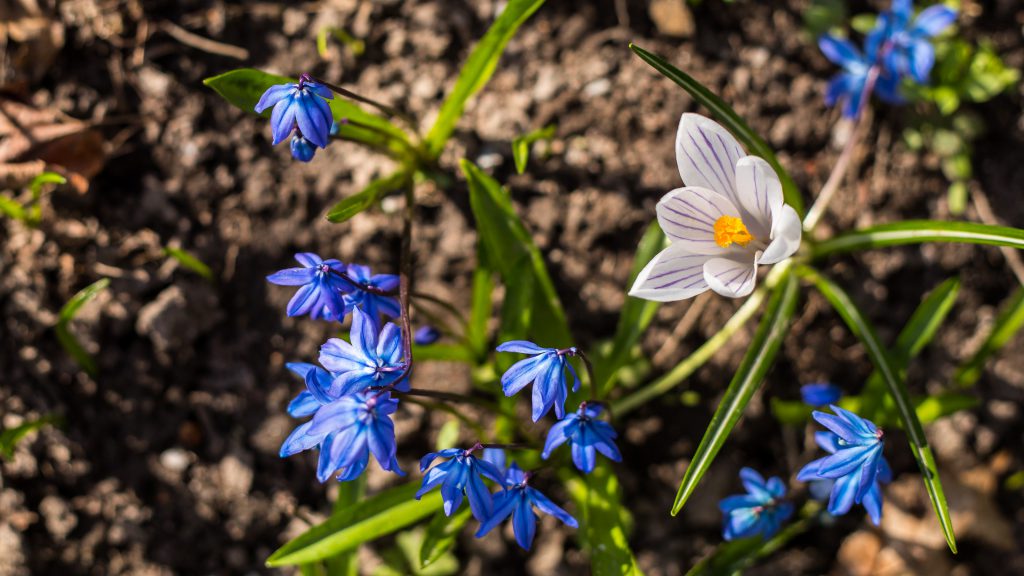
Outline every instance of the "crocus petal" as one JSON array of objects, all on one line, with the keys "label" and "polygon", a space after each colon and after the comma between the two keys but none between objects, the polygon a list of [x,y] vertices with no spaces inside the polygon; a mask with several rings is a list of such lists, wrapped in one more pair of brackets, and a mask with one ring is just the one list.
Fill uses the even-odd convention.
[{"label": "crocus petal", "polygon": [[520,340],[515,340],[502,343],[495,349],[499,352],[506,352],[528,354],[537,354],[554,349],[543,348],[530,341]]},{"label": "crocus petal", "polygon": [[723,216],[742,217],[741,210],[730,198],[707,188],[688,186],[670,191],[658,202],[656,210],[659,223],[663,231],[673,242],[692,254],[722,255],[726,250],[717,244],[715,238],[715,224]]},{"label": "crocus petal", "polygon": [[681,116],[676,139],[676,158],[680,174],[684,183],[691,187],[700,187],[712,190],[729,198],[736,204],[735,167],[738,160],[744,156],[744,152],[734,137],[721,126],[712,120],[697,114],[685,113]]},{"label": "crocus petal", "polygon": [[741,255],[733,257],[710,258],[704,265],[703,271],[705,280],[711,289],[721,295],[735,298],[748,296],[753,290],[755,285],[757,264]]},{"label": "crocus petal", "polygon": [[761,255],[758,263],[763,265],[777,263],[787,258],[796,252],[801,244],[802,234],[802,222],[795,209],[788,205],[783,205],[774,215],[772,225],[771,242]]},{"label": "crocus petal", "polygon": [[937,4],[924,9],[915,20],[910,32],[913,35],[931,37],[936,35],[955,22],[957,15],[956,11],[942,4]]},{"label": "crocus petal", "polygon": [[536,531],[537,518],[528,498],[521,497],[517,500],[513,515],[513,530],[517,542],[523,549],[530,550]]},{"label": "crocus petal", "polygon": [[309,268],[292,268],[279,271],[266,277],[267,281],[276,285],[289,286],[299,286],[308,284],[314,281],[316,270]]},{"label": "crocus petal", "polygon": [[532,487],[527,487],[527,492],[536,507],[545,513],[558,519],[566,525],[572,528],[578,528],[578,523],[576,519],[566,511],[557,505],[542,493]]},{"label": "crocus petal", "polygon": [[765,241],[773,231],[773,218],[783,208],[783,196],[781,184],[773,168],[762,158],[755,156],[745,156],[736,165],[736,181],[739,200],[745,216],[744,221],[752,235]]},{"label": "crocus petal", "polygon": [[275,105],[286,97],[289,97],[294,89],[294,84],[282,84],[270,87],[264,92],[254,109],[256,113],[261,114],[267,109]]},{"label": "crocus petal", "polygon": [[687,299],[707,291],[709,287],[704,278],[703,267],[709,256],[691,254],[678,244],[671,244],[652,259],[639,274],[628,294],[634,297],[653,301],[664,302]]}]

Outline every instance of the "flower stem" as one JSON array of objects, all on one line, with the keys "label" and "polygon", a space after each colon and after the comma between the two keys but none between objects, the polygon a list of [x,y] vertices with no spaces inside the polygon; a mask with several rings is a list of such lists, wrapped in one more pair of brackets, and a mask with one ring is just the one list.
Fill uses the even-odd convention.
[{"label": "flower stem", "polygon": [[842,151],[827,180],[813,205],[808,211],[803,223],[804,229],[808,232],[812,231],[820,220],[845,176],[853,156],[853,151],[865,131],[868,124],[864,111],[880,72],[879,66],[875,65],[870,69],[863,89],[853,132],[846,142]]},{"label": "flower stem", "polygon": [[408,125],[412,129],[414,133],[418,131],[415,120],[408,115],[391,106],[389,106],[358,94],[334,84],[330,83],[316,77],[314,80],[326,86],[339,95],[358,102],[364,103],[373,107],[389,116],[399,118]]},{"label": "flower stem", "polygon": [[591,397],[596,401],[600,401],[600,392],[598,388],[598,384],[595,377],[593,366],[590,360],[582,351],[577,349],[576,355],[581,358],[586,369],[591,390]]}]

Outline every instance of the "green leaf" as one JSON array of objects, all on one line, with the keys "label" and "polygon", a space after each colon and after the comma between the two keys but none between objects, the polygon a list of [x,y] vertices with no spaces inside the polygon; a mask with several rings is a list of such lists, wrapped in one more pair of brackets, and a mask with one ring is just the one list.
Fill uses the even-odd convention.
[{"label": "green leaf", "polygon": [[923,477],[924,483],[950,549],[956,554],[957,549],[950,515],[934,458],[916,411],[904,382],[900,379],[898,371],[893,367],[885,348],[879,340],[873,327],[845,292],[835,284],[810,268],[802,267],[800,274],[812,282],[832,305],[855,335],[864,345],[877,370],[881,373],[895,403]]},{"label": "green leaf", "polygon": [[32,179],[28,186],[34,199],[37,199],[41,193],[43,186],[47,184],[54,184],[59,185],[66,184],[67,182],[66,178],[60,174],[52,172],[43,172]]},{"label": "green leaf", "polygon": [[1008,343],[1021,328],[1024,324],[1024,288],[1018,287],[1014,293],[1004,302],[1003,309],[997,318],[991,331],[979,349],[968,361],[958,368],[954,377],[955,383],[962,387],[968,387],[974,385],[980,377],[985,363],[990,357]]},{"label": "green leaf", "polygon": [[107,278],[102,278],[78,292],[61,308],[55,330],[59,341],[66,351],[79,365],[86,373],[95,378],[97,374],[97,368],[94,360],[70,331],[69,326],[71,322],[83,306],[106,288],[111,281]]},{"label": "green leaf", "polygon": [[58,416],[46,415],[34,420],[28,420],[13,428],[7,429],[0,429],[0,458],[9,460],[13,458],[15,449],[18,443],[29,434],[49,424],[58,424],[61,420]]},{"label": "green leaf", "polygon": [[471,516],[471,511],[469,507],[465,506],[450,517],[441,512],[436,513],[431,521],[427,526],[419,557],[420,567],[425,568],[436,562],[452,549],[460,532]]},{"label": "green leaf", "polygon": [[[385,118],[366,112],[351,100],[336,95],[329,102],[335,122],[339,124],[340,129],[339,134],[343,139],[355,141],[386,152],[396,157],[408,156],[411,148],[407,134]],[[253,69],[244,68],[230,71],[204,80],[203,83],[214,90],[231,104],[248,113],[255,113],[254,109],[263,93],[271,86],[286,83],[296,83],[296,79],[267,73]],[[262,114],[269,118],[269,110]]]},{"label": "green leaf", "polygon": [[212,282],[215,279],[213,273],[207,265],[190,253],[182,249],[170,247],[165,247],[164,250],[165,255],[178,261],[185,268],[194,272],[207,280]]},{"label": "green leaf", "polygon": [[512,148],[514,161],[517,173],[524,174],[529,158],[530,146],[534,143],[541,140],[548,140],[554,137],[556,129],[556,125],[549,125],[545,127],[514,138],[512,142]]},{"label": "green leaf", "polygon": [[798,282],[792,274],[787,274],[771,295],[761,322],[736,373],[729,385],[682,479],[671,513],[676,516],[690,497],[729,435],[741,417],[744,409],[764,379],[775,358],[785,336],[798,299]]},{"label": "green leaf", "polygon": [[[366,474],[351,481],[339,483],[337,497],[333,507],[334,514],[338,514],[355,505],[364,497],[367,483]],[[326,573],[331,576],[359,576],[358,563],[358,547],[326,559]]]},{"label": "green leaf", "polygon": [[402,189],[411,183],[409,172],[404,169],[400,169],[391,175],[373,180],[361,191],[346,198],[337,203],[327,214],[327,218],[330,222],[337,223],[344,222],[375,204],[386,194]]},{"label": "green leaf", "polygon": [[417,361],[424,360],[440,361],[461,362],[470,364],[474,362],[475,358],[472,352],[465,346],[457,344],[432,344],[428,345],[414,345],[413,350],[414,357]]},{"label": "green leaf", "polygon": [[[640,339],[657,312],[661,303],[627,296],[619,317],[615,335],[608,352],[597,357],[594,362],[595,376],[603,395],[607,394],[615,384],[619,369],[626,365],[638,344]],[[641,271],[654,256],[666,246],[666,239],[656,220],[648,227],[637,249],[633,267],[626,287],[627,291]]]},{"label": "green leaf", "polygon": [[527,315],[525,319],[532,334],[543,334],[546,346],[568,346],[572,341],[565,314],[541,254],[525,226],[516,214],[508,193],[493,179],[468,160],[462,160],[461,167],[469,183],[470,202],[482,243],[486,248],[489,260],[499,271],[507,287],[520,281],[533,292],[534,306],[526,306],[519,313]]},{"label": "green leaf", "polygon": [[631,43],[630,48],[642,59],[662,74],[683,88],[696,100],[707,108],[717,120],[746,146],[750,154],[759,156],[768,162],[776,172],[782,184],[785,202],[794,208],[798,214],[803,214],[803,201],[799,190],[788,173],[783,167],[767,143],[751,129],[741,117],[724,101],[690,76],[671,65],[668,61]]},{"label": "green leaf", "polygon": [[811,248],[813,257],[818,258],[834,254],[876,248],[930,242],[953,242],[1013,247],[1019,249],[1024,248],[1024,229],[965,222],[922,220],[908,220],[900,222],[874,226],[845,233],[819,243]]},{"label": "green leaf", "polygon": [[287,543],[272,554],[266,562],[268,567],[289,566],[321,560],[352,549],[363,543],[394,532],[419,521],[439,510],[443,503],[439,491],[433,491],[416,500],[414,496],[419,487],[419,482],[413,482],[390,489],[344,510]]},{"label": "green leaf", "polygon": [[27,220],[27,216],[23,206],[16,200],[0,195],[0,212],[15,220],[23,221],[23,222]]},{"label": "green leaf", "polygon": [[490,263],[482,240],[478,243],[477,252],[477,265],[473,270],[471,311],[466,331],[466,338],[478,361],[483,361],[488,354],[489,343],[488,324],[493,310],[492,297],[494,290],[494,279],[495,269]]},{"label": "green leaf", "polygon": [[441,107],[436,120],[424,140],[427,153],[432,159],[440,156],[445,144],[450,137],[463,113],[467,101],[487,84],[492,76],[504,49],[521,24],[543,4],[545,0],[510,0],[469,56],[463,66],[452,90]]},{"label": "green leaf", "polygon": [[601,460],[591,473],[582,477],[572,473],[563,474],[569,492],[579,511],[579,528],[577,534],[583,546],[589,554],[591,562],[591,573],[595,576],[641,576],[642,572],[637,564],[628,542],[631,521],[628,512],[620,503],[621,486],[607,462]]}]

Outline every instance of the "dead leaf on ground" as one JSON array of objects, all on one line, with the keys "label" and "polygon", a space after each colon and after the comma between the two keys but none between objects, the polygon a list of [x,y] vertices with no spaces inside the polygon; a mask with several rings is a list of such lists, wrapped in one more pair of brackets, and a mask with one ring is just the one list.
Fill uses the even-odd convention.
[{"label": "dead leaf on ground", "polygon": [[64,44],[65,35],[63,25],[58,21],[50,17],[40,8],[36,0],[0,0],[0,90],[11,91],[23,91],[40,80],[50,68],[57,54]]}]

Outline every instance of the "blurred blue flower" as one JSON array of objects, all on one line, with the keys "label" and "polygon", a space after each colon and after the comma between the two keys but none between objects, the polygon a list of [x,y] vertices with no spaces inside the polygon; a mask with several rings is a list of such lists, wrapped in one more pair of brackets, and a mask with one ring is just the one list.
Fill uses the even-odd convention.
[{"label": "blurred blue flower", "polygon": [[928,7],[912,20],[913,10],[912,0],[893,0],[890,10],[880,14],[875,27],[866,39],[866,44],[871,52],[877,53],[886,72],[895,77],[909,77],[919,84],[927,84],[935,59],[935,48],[929,40],[951,25],[957,18],[957,11],[941,4]]},{"label": "blurred blue flower", "polygon": [[435,327],[428,325],[423,325],[415,331],[413,339],[415,344],[422,346],[432,344],[441,338],[441,332]]},{"label": "blurred blue flower", "polygon": [[314,319],[334,319],[339,321],[345,317],[347,310],[344,294],[355,289],[352,285],[332,272],[345,273],[346,266],[336,259],[324,260],[314,253],[297,253],[294,257],[303,267],[286,269],[267,276],[267,280],[273,284],[287,286],[301,286],[289,302],[287,309],[287,316],[297,316],[307,314]]},{"label": "blurred blue flower", "polygon": [[[853,474],[842,477],[837,480],[819,477],[812,471],[805,472],[806,468],[798,476],[797,480],[806,481],[810,480],[809,488],[813,499],[829,502],[829,513],[833,515],[842,515],[849,511],[853,503],[849,496],[856,488],[855,483],[859,482],[859,478]],[[879,525],[882,513],[882,503],[881,484],[892,482],[892,470],[883,455],[879,462],[877,475],[872,485],[865,493],[861,503],[865,508],[874,524]],[[843,448],[843,442],[838,435],[830,431],[820,431],[815,433],[815,442],[824,450],[831,454],[835,454]]]},{"label": "blurred blue flower", "polygon": [[819,432],[815,434],[816,442],[831,455],[812,461],[802,468],[797,477],[801,481],[810,481],[820,479],[836,480],[831,490],[828,512],[833,515],[842,515],[849,511],[854,503],[863,503],[875,519],[875,512],[880,518],[881,510],[881,495],[877,480],[884,480],[891,475],[882,453],[884,445],[882,431],[871,422],[837,406],[832,405],[833,414],[815,411],[812,417],[832,432]]},{"label": "blurred blue flower", "polygon": [[829,383],[814,383],[801,386],[800,391],[803,402],[814,407],[818,407],[837,403],[842,395],[842,390],[833,384]]},{"label": "blurred blue flower", "polygon": [[485,535],[511,515],[514,533],[517,543],[524,549],[529,550],[534,539],[538,517],[533,509],[534,505],[543,512],[559,519],[566,525],[573,528],[579,527],[576,519],[563,509],[555,504],[542,493],[528,485],[530,474],[522,472],[514,462],[505,473],[504,484],[505,490],[494,495],[493,512],[481,525],[476,534],[478,538]]},{"label": "blurred blue flower", "polygon": [[317,149],[308,139],[298,134],[294,134],[290,143],[290,147],[293,158],[302,162],[310,162],[313,158]]},{"label": "blurred blue flower", "polygon": [[727,541],[759,534],[766,539],[777,533],[781,526],[793,513],[793,505],[782,500],[786,491],[783,481],[778,477],[773,477],[766,481],[758,472],[746,466],[740,472],[740,477],[747,494],[728,496],[718,504],[724,515],[723,536]]},{"label": "blurred blue flower", "polygon": [[271,118],[273,141],[274,146],[285,140],[297,128],[299,134],[316,146],[324,149],[328,143],[333,116],[327,101],[334,98],[331,90],[322,84],[313,81],[309,75],[302,73],[298,83],[289,83],[273,86],[266,90],[255,107],[256,113],[262,113],[267,109],[273,107]]},{"label": "blurred blue flower", "polygon": [[339,338],[331,338],[321,347],[319,362],[334,375],[329,387],[330,396],[336,397],[373,387],[382,388],[395,384],[395,388],[404,392],[409,390],[409,380],[405,377],[404,349],[400,327],[388,322],[380,331],[369,314],[354,308],[349,343]]},{"label": "blurred blue flower", "polygon": [[[398,299],[393,296],[378,294],[358,288],[345,294],[344,300],[348,309],[358,308],[371,317],[376,325],[380,325],[382,315],[393,318],[401,317],[400,307]],[[354,281],[362,285],[371,287],[378,291],[391,292],[398,288],[400,279],[398,275],[380,274],[372,275],[369,267],[364,265],[352,264],[347,267],[346,273]]]},{"label": "blurred blue flower", "polygon": [[618,435],[608,422],[597,419],[602,411],[601,404],[582,402],[575,413],[570,413],[550,428],[541,457],[547,460],[553,450],[568,441],[571,445],[573,463],[578,469],[588,474],[593,471],[596,463],[596,453],[599,452],[615,462],[620,462],[622,458],[614,440]]},{"label": "blurred blue flower", "polygon": [[526,386],[533,382],[532,405],[532,418],[535,423],[553,407],[558,418],[564,417],[564,405],[567,395],[566,368],[572,376],[574,382],[572,390],[577,392],[581,383],[575,370],[567,358],[578,354],[575,347],[565,349],[543,348],[529,341],[509,341],[498,346],[496,351],[529,354],[533,357],[518,361],[502,375],[501,381],[505,395],[510,397],[516,394]]},{"label": "blurred blue flower", "polygon": [[468,498],[473,515],[481,522],[489,518],[493,510],[492,496],[483,481],[484,476],[501,485],[503,481],[502,474],[492,463],[475,458],[472,453],[481,447],[479,444],[467,450],[456,448],[447,449],[425,455],[421,460],[420,465],[421,472],[426,471],[437,457],[442,457],[450,459],[429,470],[424,477],[421,487],[415,496],[417,500],[440,483],[445,515],[451,516],[461,505],[464,493]]}]

